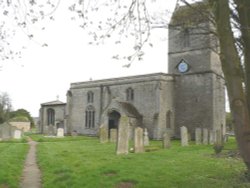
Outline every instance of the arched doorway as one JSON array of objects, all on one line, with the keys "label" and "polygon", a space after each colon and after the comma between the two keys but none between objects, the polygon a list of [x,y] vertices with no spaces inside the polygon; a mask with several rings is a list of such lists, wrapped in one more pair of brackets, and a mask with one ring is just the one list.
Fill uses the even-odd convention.
[{"label": "arched doorway", "polygon": [[109,120],[108,123],[109,136],[110,138],[110,129],[118,129],[119,121],[121,116],[120,113],[114,110],[115,111],[110,112],[108,115]]}]

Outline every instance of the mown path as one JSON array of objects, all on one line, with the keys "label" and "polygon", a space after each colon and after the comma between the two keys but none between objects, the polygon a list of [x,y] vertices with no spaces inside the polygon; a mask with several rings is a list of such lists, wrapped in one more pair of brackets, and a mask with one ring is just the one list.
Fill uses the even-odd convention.
[{"label": "mown path", "polygon": [[36,159],[36,142],[29,139],[29,143],[30,147],[29,151],[27,155],[23,171],[22,179],[20,184],[21,188],[41,188],[41,173],[39,168],[38,167]]}]

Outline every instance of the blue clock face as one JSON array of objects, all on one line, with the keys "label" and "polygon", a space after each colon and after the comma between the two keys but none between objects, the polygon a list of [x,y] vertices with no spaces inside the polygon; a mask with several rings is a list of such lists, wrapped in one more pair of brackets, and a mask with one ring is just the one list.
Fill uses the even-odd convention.
[{"label": "blue clock face", "polygon": [[183,60],[178,64],[178,68],[179,72],[184,73],[188,71],[189,67],[187,63]]}]

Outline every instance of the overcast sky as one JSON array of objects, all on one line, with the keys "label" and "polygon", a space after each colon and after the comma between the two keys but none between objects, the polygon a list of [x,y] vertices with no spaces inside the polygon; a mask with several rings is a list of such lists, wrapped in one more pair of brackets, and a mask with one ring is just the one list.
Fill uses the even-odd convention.
[{"label": "overcast sky", "polygon": [[[78,24],[69,18],[73,15],[68,10],[67,1],[62,1],[60,6],[55,15],[55,21],[47,23],[45,30],[41,32],[40,30],[35,31],[34,35],[38,36],[39,40],[33,41],[29,41],[21,37],[19,43],[24,43],[26,48],[22,53],[22,58],[14,61],[0,62],[5,65],[0,72],[0,91],[8,93],[11,97],[14,110],[21,108],[28,110],[32,116],[38,116],[39,112],[40,104],[46,102],[56,100],[58,95],[61,101],[66,102],[66,92],[70,87],[70,83],[74,82],[87,81],[91,78],[94,80],[100,79],[151,73],[162,72],[167,73],[167,55],[168,51],[167,46],[167,37],[168,33],[167,29],[156,29],[152,31],[152,40],[154,47],[147,46],[146,50],[146,54],[143,61],[138,62],[134,62],[130,68],[125,68],[122,66],[128,62],[124,61],[118,61],[111,58],[115,54],[119,53],[123,54],[132,49],[127,49],[123,46],[115,45],[110,41],[105,41],[104,45],[94,46],[88,45],[90,39],[86,32],[80,28]],[[166,7],[171,11],[174,7],[175,1],[171,0],[167,1],[162,0],[162,3],[159,8]],[[41,43],[45,42],[48,43],[48,47],[42,47],[36,43]]]}]

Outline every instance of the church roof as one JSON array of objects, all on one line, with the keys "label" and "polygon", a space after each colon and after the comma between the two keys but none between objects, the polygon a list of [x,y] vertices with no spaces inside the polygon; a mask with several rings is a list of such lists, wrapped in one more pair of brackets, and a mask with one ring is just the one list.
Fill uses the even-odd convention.
[{"label": "church roof", "polygon": [[45,106],[58,105],[63,105],[67,104],[58,100],[55,101],[47,102],[48,103],[43,103],[40,105]]}]

